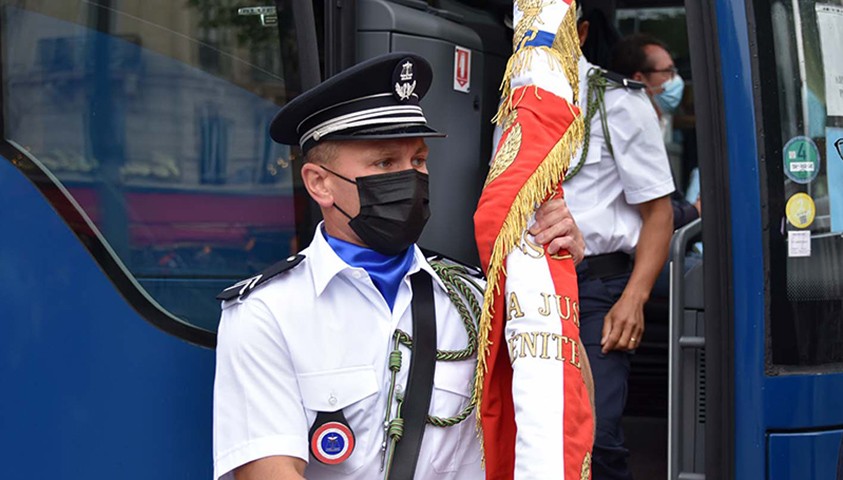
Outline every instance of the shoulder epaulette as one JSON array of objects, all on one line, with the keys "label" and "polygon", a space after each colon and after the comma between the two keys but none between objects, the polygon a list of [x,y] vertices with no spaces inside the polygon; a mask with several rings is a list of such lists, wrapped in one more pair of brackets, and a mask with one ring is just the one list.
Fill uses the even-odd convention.
[{"label": "shoulder epaulette", "polygon": [[466,270],[468,274],[479,279],[485,279],[481,269],[475,266],[470,265],[437,252],[425,248],[421,248],[422,253],[429,262],[438,261],[443,261],[447,263],[458,265]]},{"label": "shoulder epaulette", "polygon": [[289,257],[284,260],[272,265],[258,274],[250,278],[238,282],[226,288],[216,296],[216,299],[227,301],[236,298],[245,299],[251,291],[272,278],[299,265],[306,257],[301,254],[297,254]]},{"label": "shoulder epaulette", "polygon": [[602,73],[605,78],[613,83],[617,84],[624,87],[628,89],[637,90],[643,89],[647,86],[642,82],[630,79],[622,75],[608,70],[602,69]]}]

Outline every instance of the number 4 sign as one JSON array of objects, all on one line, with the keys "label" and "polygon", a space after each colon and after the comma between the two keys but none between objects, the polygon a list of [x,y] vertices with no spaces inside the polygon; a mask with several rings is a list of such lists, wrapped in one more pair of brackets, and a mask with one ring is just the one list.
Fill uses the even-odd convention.
[{"label": "number 4 sign", "polygon": [[816,179],[819,173],[820,167],[820,158],[819,151],[816,145],[809,137],[803,136],[797,136],[788,141],[785,145],[783,150],[784,172],[788,178],[797,183],[804,184],[810,183]]},{"label": "number 4 sign", "polygon": [[460,46],[455,46],[454,65],[454,81],[453,86],[454,90],[466,93],[468,93],[470,88],[471,66],[471,50]]}]

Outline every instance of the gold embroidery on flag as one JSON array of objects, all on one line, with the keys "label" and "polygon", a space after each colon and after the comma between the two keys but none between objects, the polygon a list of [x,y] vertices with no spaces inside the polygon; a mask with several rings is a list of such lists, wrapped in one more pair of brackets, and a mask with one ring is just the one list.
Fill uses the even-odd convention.
[{"label": "gold embroidery on flag", "polygon": [[490,183],[507,169],[514,161],[517,155],[520,150],[522,138],[521,124],[515,124],[507,136],[503,144],[499,149],[494,158],[493,164],[487,176],[484,187]]},{"label": "gold embroidery on flag", "polygon": [[524,358],[543,360],[550,360],[567,363],[578,369],[583,368],[580,361],[579,344],[576,339],[566,335],[550,332],[532,331],[530,332],[520,332],[512,333],[506,341],[509,353],[510,363],[514,365],[517,360]]},{"label": "gold embroidery on flag", "polygon": [[530,258],[537,259],[544,258],[545,254],[544,247],[536,242],[533,236],[529,234],[529,230],[525,230],[522,236],[522,240],[518,249],[526,256]]},{"label": "gold embroidery on flag", "polygon": [[539,18],[540,10],[546,5],[540,0],[516,0],[517,5],[524,14],[516,27],[514,37],[514,52],[508,61],[500,88],[503,100],[492,122],[499,125],[514,109],[517,103],[512,99],[511,79],[529,68],[534,56],[540,51],[545,53],[551,69],[563,71],[572,89],[572,102],[577,105],[579,98],[578,62],[581,52],[576,25],[576,2],[572,2],[557,30],[551,47],[541,46],[524,46],[538,34],[538,30],[534,25],[542,23]]},{"label": "gold embroidery on flag", "polygon": [[503,121],[501,127],[504,132],[508,130],[515,122],[517,120],[518,114],[517,110],[513,110]]},{"label": "gold embroidery on flag", "polygon": [[[494,298],[501,288],[500,276],[505,274],[505,259],[511,250],[518,247],[529,218],[535,212],[535,206],[543,202],[551,193],[555,191],[570,163],[571,158],[581,143],[583,134],[583,119],[577,114],[563,135],[519,191],[505,219],[493,246],[487,274],[487,285],[484,297],[484,304],[478,331],[479,342],[477,371],[475,377],[475,389],[478,407],[482,404],[483,385],[487,368],[487,359],[489,351]],[[477,407],[476,412],[478,420],[478,431],[481,427],[480,420],[481,408]],[[482,444],[483,440],[482,432],[478,432]]]},{"label": "gold embroidery on flag", "polygon": [[531,36],[528,36],[528,33],[537,22],[542,23],[539,17],[546,2],[542,0],[515,0],[517,8],[522,12],[523,16],[517,24],[514,30],[513,41],[513,50],[514,52],[523,46],[524,43],[535,38],[537,31],[533,31]]},{"label": "gold embroidery on flag", "polygon": [[581,480],[590,480],[591,476],[590,470],[591,462],[591,455],[589,451],[585,457],[583,461],[581,472]]},{"label": "gold embroidery on flag", "polygon": [[[576,15],[576,2],[572,2],[571,6],[561,24],[560,25],[551,48],[555,52],[559,52],[563,59],[569,59],[562,62],[562,67],[566,77],[573,91],[573,104],[578,106],[579,100],[579,88],[578,59],[582,55],[577,28]],[[571,58],[575,59],[572,63]]]}]

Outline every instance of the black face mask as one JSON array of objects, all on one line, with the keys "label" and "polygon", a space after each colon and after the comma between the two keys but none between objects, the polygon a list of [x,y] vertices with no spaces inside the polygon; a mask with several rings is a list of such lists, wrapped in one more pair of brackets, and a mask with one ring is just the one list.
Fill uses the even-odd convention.
[{"label": "black face mask", "polygon": [[418,240],[430,215],[429,206],[428,175],[413,169],[397,172],[357,177],[355,182],[324,167],[322,168],[342,179],[357,185],[360,204],[360,213],[353,218],[335,204],[338,210],[350,219],[349,226],[367,246],[386,255],[395,255],[404,251]]}]

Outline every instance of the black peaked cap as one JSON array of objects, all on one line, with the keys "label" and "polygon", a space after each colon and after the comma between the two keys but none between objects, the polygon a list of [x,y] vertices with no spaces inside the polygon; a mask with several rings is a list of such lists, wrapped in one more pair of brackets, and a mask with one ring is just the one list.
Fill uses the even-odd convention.
[{"label": "black peaked cap", "polygon": [[274,118],[270,127],[271,138],[279,143],[290,145],[300,144],[305,152],[322,140],[380,139],[410,137],[445,136],[428,126],[419,103],[430,87],[433,75],[431,66],[427,60],[417,54],[405,52],[396,52],[375,57],[348,68],[295,98],[281,109]]}]

